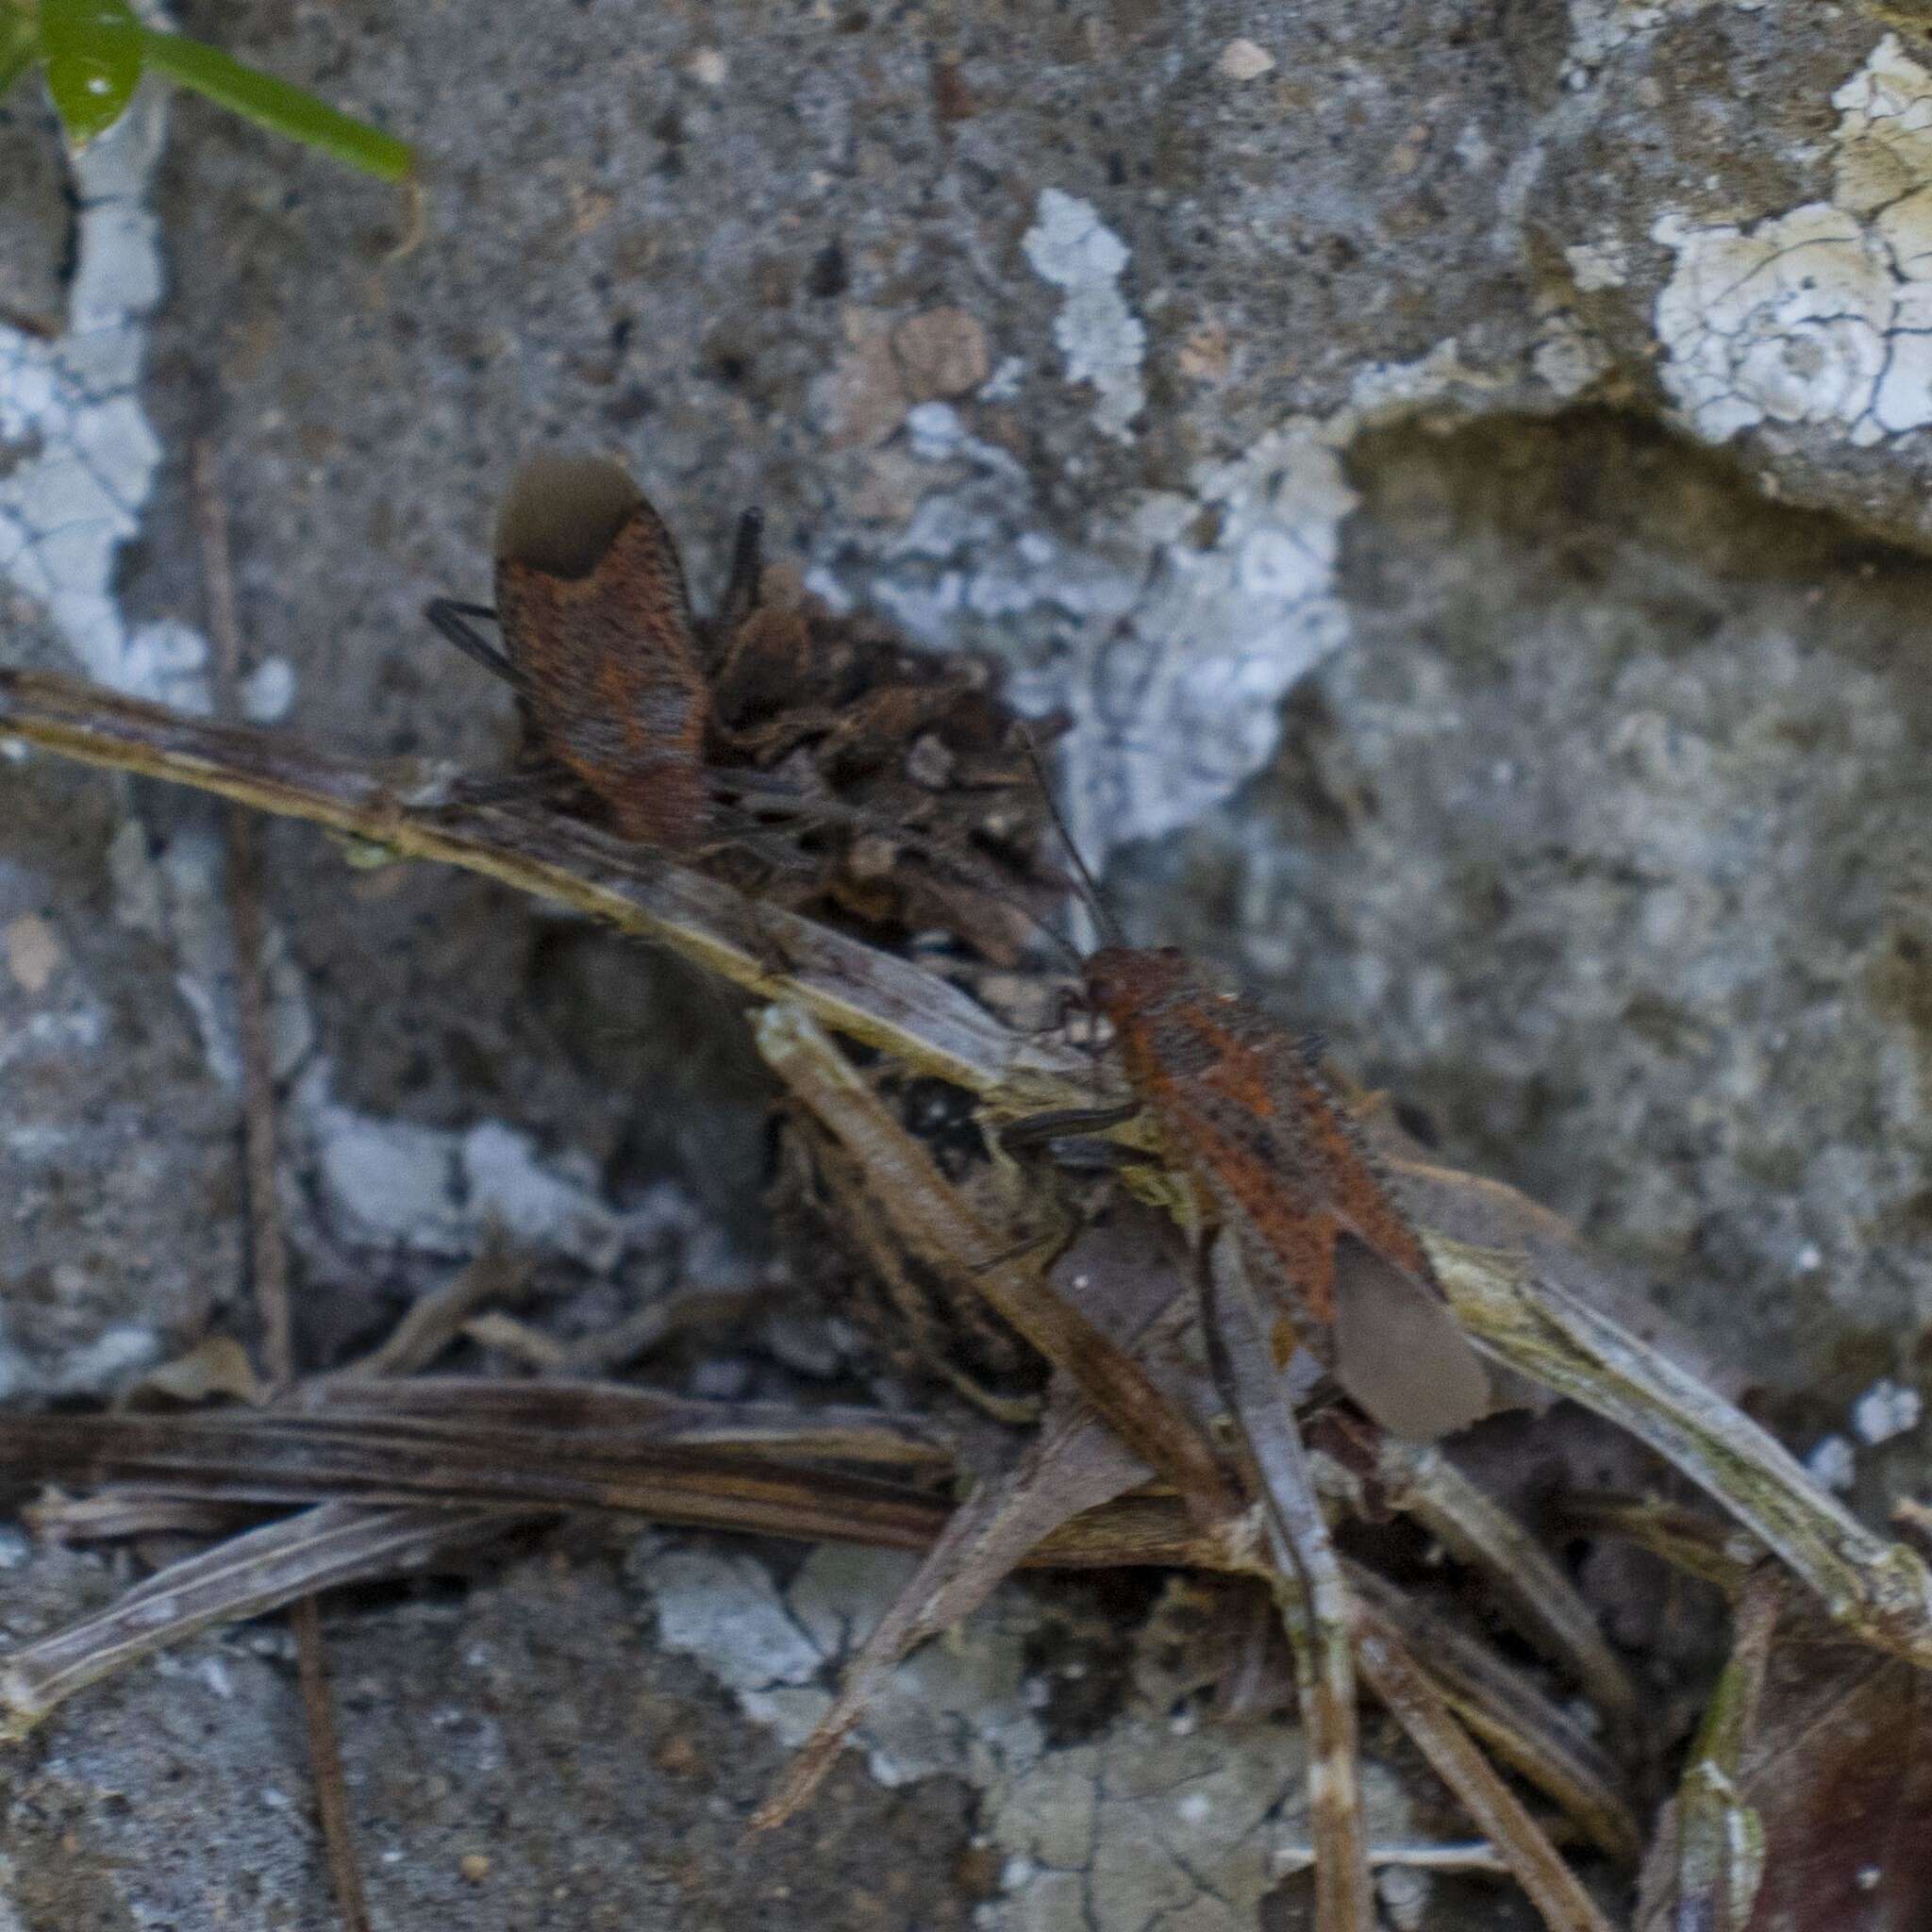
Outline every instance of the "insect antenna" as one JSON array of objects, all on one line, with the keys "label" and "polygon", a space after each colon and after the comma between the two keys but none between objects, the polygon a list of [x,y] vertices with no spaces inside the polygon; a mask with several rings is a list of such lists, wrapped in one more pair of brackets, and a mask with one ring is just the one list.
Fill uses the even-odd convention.
[{"label": "insect antenna", "polygon": [[481,636],[472,620],[497,621],[497,613],[492,607],[465,603],[438,596],[425,606],[424,615],[443,638],[476,663],[517,689],[524,684],[523,675],[505,651]]},{"label": "insect antenna", "polygon": [[1057,834],[1072,863],[1086,905],[1110,943],[1124,946],[1126,942],[1124,932],[1104,899],[1099,884],[1080,851],[1063,813],[1031,730],[1023,720],[1017,729]]}]

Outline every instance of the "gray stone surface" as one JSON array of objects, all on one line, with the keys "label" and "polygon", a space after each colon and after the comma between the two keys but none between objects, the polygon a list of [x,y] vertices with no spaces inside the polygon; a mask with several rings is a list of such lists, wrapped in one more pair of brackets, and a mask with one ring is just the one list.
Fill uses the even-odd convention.
[{"label": "gray stone surface", "polygon": [[[965,1932],[974,1901],[964,1799],[958,1784],[936,1778],[899,1793],[874,1787],[856,1763],[841,1768],[810,1822],[746,1847],[743,1820],[782,1762],[782,1750],[722,1699],[686,1661],[652,1643],[650,1608],[593,1546],[512,1563],[502,1579],[335,1615],[329,1632],[348,1791],[375,1924],[401,1932],[458,1925],[494,1932],[541,1925],[591,1932],[724,1932],[747,1925],[835,1924],[860,1932]],[[272,1624],[197,1642],[89,1695],[83,1707],[0,1768],[9,1921],[30,1932],[125,1932],[135,1927],[248,1924],[319,1931],[333,1924],[312,1816],[292,1654],[285,1628]],[[94,1560],[47,1554],[6,1576],[9,1636],[106,1600],[108,1580]]]},{"label": "gray stone surface", "polygon": [[[1664,1295],[1773,1392],[1803,1449],[1835,1432],[1867,1506],[1926,1477],[1917,1424],[1873,1444],[1855,1406],[1881,1377],[1916,1391],[1931,1299],[1932,856],[1926,849],[1926,491],[1932,393],[1932,50],[1920,7],[1529,0],[1495,7],[1151,5],[456,8],[188,7],[181,23],[418,137],[430,162],[419,234],[397,198],[192,103],[139,117],[87,161],[72,220],[28,110],[9,108],[0,230],[0,541],[8,659],[64,664],[190,701],[206,691],[185,469],[193,438],[218,437],[233,503],[244,625],[294,724],[358,749],[503,756],[508,704],[421,625],[425,595],[482,592],[491,501],[519,456],[553,441],[624,454],[713,585],[739,509],[763,505],[774,550],[824,594],[874,601],[920,636],[1002,651],[1032,697],[1072,709],[1072,809],[1093,852],[1148,840],[1116,874],[1136,929],[1197,945],[1437,1120],[1446,1153],[1524,1184],[1652,1270]],[[724,1276],[757,1249],[758,1087],[720,1015],[646,959],[470,880],[417,869],[358,875],[310,832],[277,826],[267,839],[298,1258],[325,1332],[371,1326],[474,1240],[475,1189],[563,1237],[554,1287],[621,1309],[686,1251]],[[0,1386],[16,1395],[114,1388],[238,1291],[232,1064],[208,807],[31,759],[0,764]],[[262,1888],[243,1916],[325,1923],[306,1825],[247,1794],[300,1785],[285,1674],[241,1642],[227,1694],[188,1713],[194,1678],[145,1673],[56,1721],[25,1770],[10,1895],[29,1927],[196,1919],[166,1874]],[[344,1633],[351,1754],[433,1760],[439,1710],[470,1738],[492,1694],[455,1648],[474,1621],[527,1649],[560,1617],[576,1634],[531,1680],[617,1685],[678,1667],[600,1645],[608,1583],[531,1567],[460,1608],[370,1607]],[[451,1871],[471,1840],[559,1885],[575,1844],[647,1839],[666,1816],[576,1774],[559,1724],[543,1760],[462,1774],[424,1808],[370,1797],[402,1858],[375,1865],[390,1924],[492,1923]],[[824,1872],[891,1818],[922,1883],[876,1922],[954,1924],[962,1800],[942,1780],[884,1796],[847,1773]],[[724,1857],[626,1924],[808,1923],[808,1895],[754,1905]],[[776,1753],[739,1714],[704,1702],[703,1749],[739,1804]],[[69,1828],[44,1780],[81,1760],[125,1811]],[[92,1600],[99,1571],[49,1557],[32,1572],[41,1615]],[[558,1925],[639,1906],[615,1851]],[[398,1242],[399,1174],[420,1192],[426,1246]],[[541,1893],[504,1886],[501,1924],[531,1924]],[[611,1696],[555,1690],[606,1726]]]}]

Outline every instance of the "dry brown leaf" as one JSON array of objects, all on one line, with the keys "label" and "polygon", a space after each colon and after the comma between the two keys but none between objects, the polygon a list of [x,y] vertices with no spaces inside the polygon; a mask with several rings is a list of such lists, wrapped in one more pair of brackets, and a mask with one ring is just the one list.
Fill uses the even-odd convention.
[{"label": "dry brown leaf", "polygon": [[1748,1932],[1922,1932],[1932,1924],[1932,1676],[1867,1649],[1826,1639],[1784,1643],[1773,1658],[1755,1737],[1745,1751],[1738,1783],[1740,1799],[1758,1815],[1765,1842],[1765,1868]]}]

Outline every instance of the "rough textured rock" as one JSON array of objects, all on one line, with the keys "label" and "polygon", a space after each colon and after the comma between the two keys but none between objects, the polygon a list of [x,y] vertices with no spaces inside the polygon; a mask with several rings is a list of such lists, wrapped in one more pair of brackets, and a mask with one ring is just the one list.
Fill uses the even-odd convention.
[{"label": "rough textured rock", "polygon": [[[1920,6],[1540,0],[1435,8],[1315,0],[1244,9],[1108,0],[1093,5],[445,8],[293,1],[269,9],[188,6],[183,24],[418,137],[430,161],[420,229],[397,199],[192,103],[142,116],[88,159],[72,222],[56,182],[8,166],[0,320],[0,541],[8,653],[191,700],[207,692],[185,472],[194,437],[220,439],[259,709],[359,749],[504,756],[508,702],[421,625],[425,595],[482,593],[490,506],[514,461],[543,442],[607,447],[630,460],[709,585],[746,502],[821,594],[875,603],[917,636],[1000,651],[1036,699],[1068,706],[1074,822],[1094,852],[1157,838],[1119,873],[1136,928],[1198,944],[1436,1119],[1446,1153],[1521,1182],[1655,1271],[1661,1292],[1780,1396],[1806,1449],[1881,1377],[1916,1391],[1931,1300],[1932,866],[1924,831],[1927,436],[1932,402],[1932,23]],[[757,1246],[758,1086],[722,1027],[708,1066],[654,1044],[692,998],[649,961],[471,881],[422,869],[355,874],[310,832],[268,837],[299,1263],[337,1328],[367,1326],[465,1248],[492,1202],[562,1247],[558,1286],[621,1309],[681,1243],[723,1277]],[[110,1388],[237,1291],[232,1065],[208,807],[28,759],[0,763],[1,1384],[16,1395]],[[127,1804],[80,1876],[53,1826],[12,1842],[14,1908],[36,1928],[188,1911],[156,1859],[259,1878],[292,1924],[324,1923],[306,1828],[240,1794],[293,1789],[301,1757],[283,1677],[242,1641],[219,1717],[175,1707],[192,1683],[143,1674],[52,1724],[27,1784],[67,1762]],[[577,1634],[533,1682],[598,1672],[599,1580],[531,1569],[453,1613],[375,1606],[344,1633],[352,1749],[371,1764],[488,1719],[489,1690],[458,1660],[473,1623],[527,1648],[559,1617]],[[660,1828],[565,1768],[547,1790],[521,1758],[412,1810],[371,1798],[399,1853],[393,1924],[487,1909],[450,1872],[472,1836],[512,1870],[566,1884],[575,1845]],[[852,1777],[823,1832],[901,1832],[921,1884],[876,1923],[953,1924],[959,1795],[941,1783],[885,1797]],[[725,1852],[651,1895],[666,1927],[744,1922]],[[1870,1506],[1926,1474],[1915,1426],[1843,1460]],[[706,1704],[703,1752],[774,1762],[757,1731]],[[636,1903],[616,1851],[559,1925]],[[48,1617],[101,1589],[85,1564],[35,1567]],[[38,117],[15,105],[0,139],[29,155]]]}]

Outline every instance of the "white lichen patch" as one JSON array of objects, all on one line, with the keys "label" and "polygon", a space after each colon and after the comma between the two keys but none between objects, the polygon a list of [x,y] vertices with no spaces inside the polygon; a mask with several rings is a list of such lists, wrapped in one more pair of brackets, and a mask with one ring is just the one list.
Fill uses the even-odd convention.
[{"label": "white lichen patch", "polygon": [[65,331],[53,341],[0,325],[0,576],[42,606],[91,677],[134,694],[206,708],[206,641],[187,626],[166,624],[129,626],[111,591],[116,552],[136,532],[162,454],[137,394],[148,316],[161,293],[161,258],[155,220],[145,207],[145,193],[161,148],[163,95],[150,88],[117,126],[75,159],[76,250]]},{"label": "white lichen patch", "polygon": [[[1364,427],[1438,407],[1457,410],[1485,407],[1503,381],[1467,365],[1452,339],[1413,362],[1364,368],[1343,407],[1326,416],[1293,416],[1235,457],[1197,464],[1185,490],[1137,491],[1076,542],[1031,525],[1033,482],[1009,452],[972,435],[951,404],[928,402],[907,414],[891,477],[908,504],[899,531],[859,563],[846,547],[826,556],[808,575],[809,589],[838,608],[866,601],[889,613],[913,639],[938,647],[984,644],[1012,666],[1011,691],[1029,710],[1065,709],[1074,728],[1059,748],[1059,771],[1072,827],[1091,860],[1129,841],[1157,838],[1193,823],[1267,762],[1279,738],[1278,705],[1291,687],[1345,641],[1350,625],[1336,582],[1342,526],[1358,501],[1343,472],[1343,453]],[[1595,377],[1593,346],[1572,321],[1552,317],[1545,379],[1563,396]]]},{"label": "white lichen patch", "polygon": [[[1024,1592],[1004,1589],[957,1630],[924,1646],[897,1670],[856,1739],[874,1776],[890,1786],[942,1773],[961,1776],[983,1790],[981,1836],[1001,1857],[1008,1896],[981,1908],[983,1932],[1143,1932],[1155,1924],[1200,1932],[1249,1932],[1263,1896],[1279,1885],[1282,1848],[1306,1841],[1305,1762],[1298,1730],[1282,1723],[1191,1726],[1138,1699],[1088,1741],[1050,1747],[1024,1668],[1035,1617]],[[828,1682],[910,1573],[909,1557],[825,1547],[813,1552],[790,1588],[780,1592],[761,1565],[746,1557],[653,1535],[641,1540],[630,1568],[656,1606],[660,1643],[694,1657],[788,1746],[799,1744],[829,1705]],[[1391,1774],[1372,1762],[1363,1771],[1373,1837],[1399,1838],[1410,1825],[1407,1804]]]},{"label": "white lichen patch", "polygon": [[1540,336],[1531,352],[1531,366],[1537,375],[1557,397],[1567,402],[1583,394],[1610,373],[1613,361],[1604,343],[1587,328],[1573,309],[1557,308],[1542,316]]},{"label": "white lichen patch", "polygon": [[1853,1425],[1860,1439],[1868,1445],[1876,1445],[1917,1427],[1922,1416],[1922,1400],[1917,1391],[1886,1377],[1874,1384],[1858,1399],[1853,1408]]},{"label": "white lichen patch", "polygon": [[1563,252],[1577,291],[1585,294],[1623,287],[1630,277],[1627,252],[1621,239],[1612,236],[1596,242],[1576,244],[1565,248]]},{"label": "white lichen patch", "polygon": [[1679,257],[1674,273],[1657,299],[1657,330],[1668,353],[1661,377],[1693,431],[1713,442],[1765,423],[1826,429],[1861,447],[1932,423],[1932,75],[1888,34],[1865,63],[1831,98],[1840,116],[1834,137],[1832,196],[1757,222],[1707,222],[1669,211],[1657,217],[1652,235]]},{"label": "white lichen patch", "polygon": [[691,1202],[668,1183],[651,1190],[636,1207],[621,1212],[603,1200],[591,1162],[568,1151],[546,1158],[530,1137],[500,1122],[484,1121],[463,1130],[370,1116],[337,1102],[329,1092],[326,1063],[318,1061],[296,1086],[290,1110],[291,1125],[304,1141],[322,1190],[322,1204],[338,1237],[356,1244],[391,1246],[453,1259],[475,1254],[494,1229],[538,1253],[562,1255],[592,1270],[609,1270],[631,1249],[650,1247],[673,1233],[705,1248],[692,1264],[729,1270],[729,1256],[716,1252]]},{"label": "white lichen patch", "polygon": [[1806,1467],[1815,1480],[1831,1492],[1843,1493],[1851,1491],[1856,1479],[1856,1456],[1851,1444],[1841,1435],[1832,1434],[1821,1440],[1805,1458]]},{"label": "white lichen patch", "polygon": [[1035,225],[1023,239],[1023,247],[1035,273],[1065,292],[1053,330],[1069,382],[1090,382],[1097,396],[1092,414],[1096,426],[1115,440],[1130,440],[1130,425],[1146,403],[1141,369],[1146,344],[1146,327],[1129,309],[1119,284],[1130,251],[1089,203],[1049,187],[1040,193]]}]

